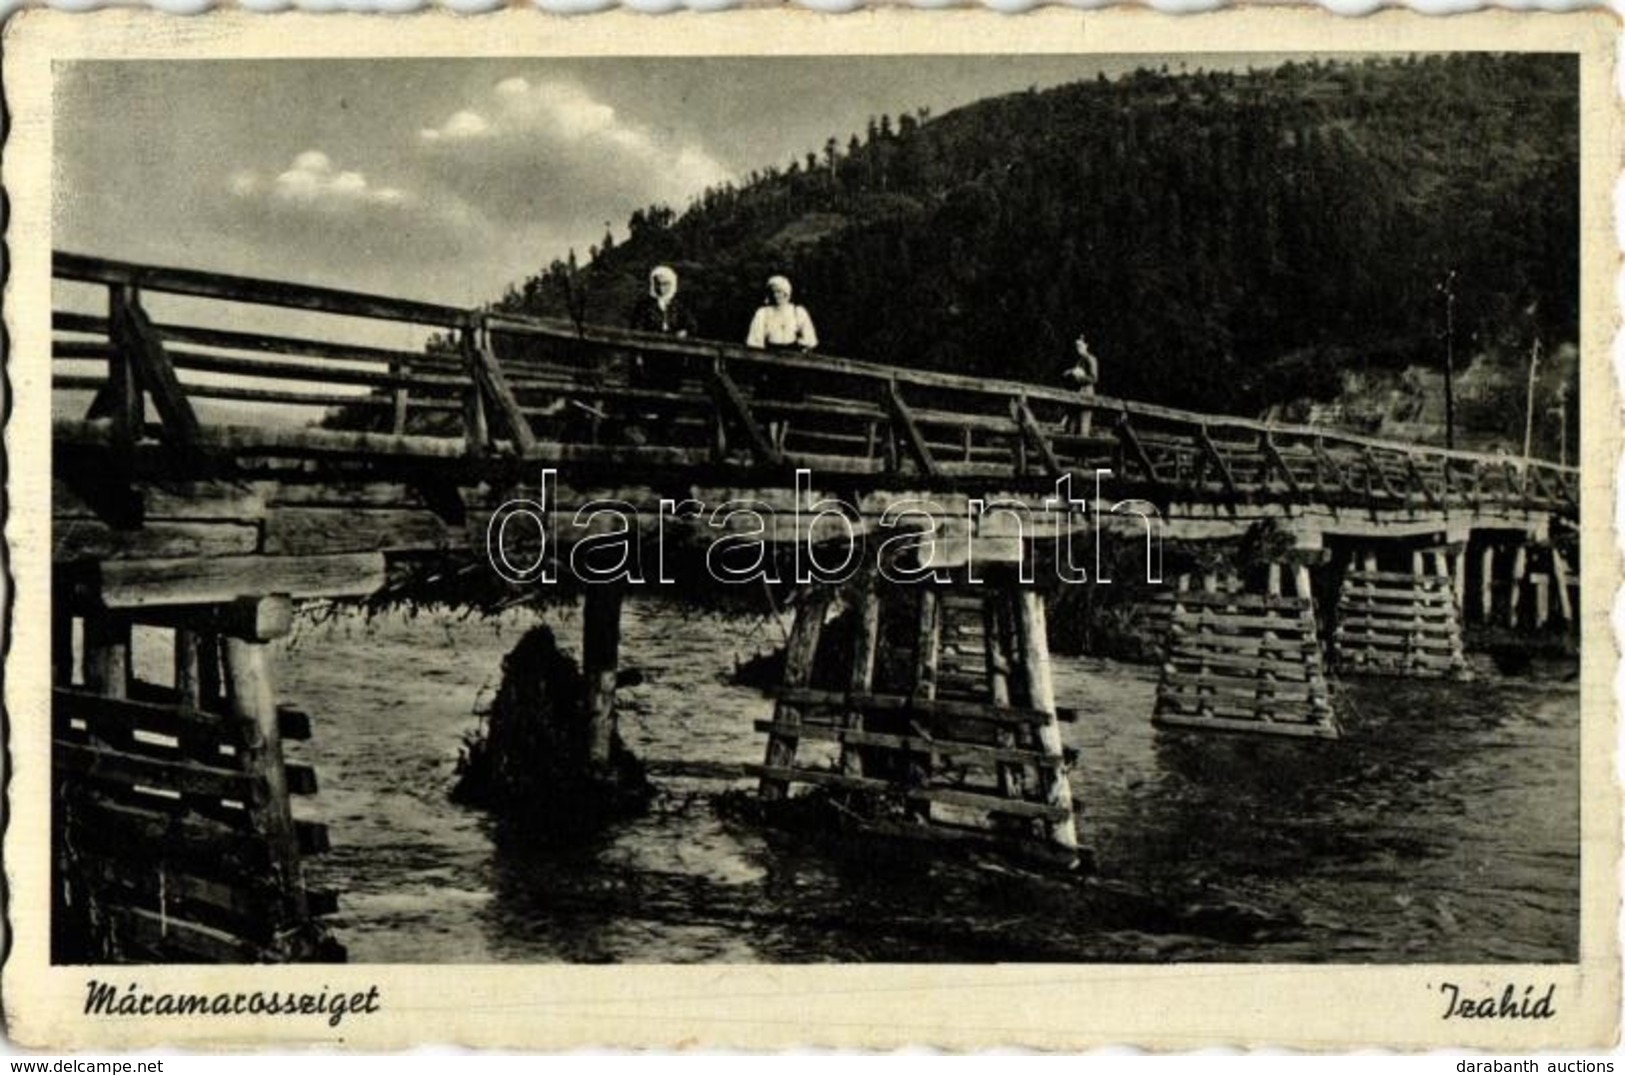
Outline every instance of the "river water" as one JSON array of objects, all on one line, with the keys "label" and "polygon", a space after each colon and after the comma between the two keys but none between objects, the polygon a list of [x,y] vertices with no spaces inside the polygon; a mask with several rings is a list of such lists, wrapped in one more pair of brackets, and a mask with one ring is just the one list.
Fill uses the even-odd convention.
[{"label": "river water", "polygon": [[[1383,679],[1341,681],[1335,689],[1346,735],[1330,743],[1157,733],[1150,727],[1156,669],[1086,658],[1055,658],[1056,700],[1081,712],[1063,734],[1080,755],[1071,779],[1094,869],[1082,878],[1057,876],[952,848],[820,842],[760,828],[719,806],[750,783],[704,775],[705,764],[760,761],[763,742],[750,723],[771,713],[761,693],[726,682],[735,665],[782,640],[780,621],[720,618],[634,600],[626,608],[621,660],[644,680],[621,691],[621,731],[630,748],[651,763],[660,792],[648,815],[614,825],[589,844],[545,851],[501,831],[486,814],[448,801],[460,745],[497,686],[501,657],[540,614],[519,610],[492,621],[434,612],[302,621],[282,653],[280,695],[313,714],[314,740],[288,748],[316,764],[322,790],[295,810],[330,827],[334,850],[311,861],[313,880],[342,893],[334,927],[355,962],[1288,961],[1410,962],[1571,961],[1577,957],[1579,901],[1578,689],[1562,667],[1508,679],[1485,667],[1471,685]],[[579,613],[567,608],[545,613],[567,648],[579,639]]]}]

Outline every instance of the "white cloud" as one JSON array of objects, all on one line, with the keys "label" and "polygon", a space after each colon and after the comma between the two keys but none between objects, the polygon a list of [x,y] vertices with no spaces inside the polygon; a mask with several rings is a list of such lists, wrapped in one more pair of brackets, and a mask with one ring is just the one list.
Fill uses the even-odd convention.
[{"label": "white cloud", "polygon": [[305,209],[326,213],[346,213],[373,207],[406,207],[411,200],[402,189],[392,186],[373,186],[359,170],[337,170],[331,157],[322,151],[312,149],[299,153],[288,168],[268,181],[252,170],[238,170],[229,179],[230,191],[239,199],[258,201],[269,199],[273,207]]},{"label": "white cloud", "polygon": [[684,202],[693,194],[728,177],[728,170],[701,146],[636,122],[577,84],[564,81],[536,81],[516,76],[501,80],[477,100],[467,101],[438,126],[422,128],[418,144],[437,180],[495,218],[512,221],[532,218],[538,212],[565,212],[611,219],[653,201]]},{"label": "white cloud", "polygon": [[454,141],[486,137],[492,133],[491,125],[484,117],[474,111],[465,110],[455,113],[442,127],[424,129],[420,136],[426,141],[432,142],[442,139]]},{"label": "white cloud", "polygon": [[294,248],[307,258],[319,251],[326,266],[346,265],[363,276],[374,262],[429,264],[465,257],[491,241],[492,231],[484,217],[452,191],[378,182],[360,168],[350,167],[319,149],[308,149],[294,156],[290,165],[280,171],[237,170],[226,178],[227,193],[216,208],[234,235],[261,243],[268,250]]}]

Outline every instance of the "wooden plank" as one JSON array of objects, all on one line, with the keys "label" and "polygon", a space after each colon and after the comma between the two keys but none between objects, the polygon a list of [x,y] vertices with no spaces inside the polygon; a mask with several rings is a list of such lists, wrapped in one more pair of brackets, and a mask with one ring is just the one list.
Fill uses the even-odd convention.
[{"label": "wooden plank", "polygon": [[1204,423],[1197,426],[1195,431],[1197,441],[1206,457],[1210,459],[1218,469],[1225,487],[1231,498],[1239,496],[1236,479],[1229,462],[1213,442]]},{"label": "wooden plank", "polygon": [[1114,430],[1119,440],[1129,455],[1141,468],[1147,481],[1155,488],[1162,488],[1164,481],[1138,435],[1130,423],[1127,412],[1123,412],[1115,423]]},{"label": "wooden plank", "polygon": [[204,559],[167,559],[111,561],[99,565],[99,595],[107,608],[130,609],[161,605],[226,603],[244,594],[280,594],[296,599],[316,597],[366,596],[377,591],[385,582],[384,558],[376,552],[338,555],[295,557],[245,556]]},{"label": "wooden plank", "polygon": [[[404,387],[409,383],[389,370],[370,369],[285,362],[255,358],[243,358],[177,348],[168,351],[172,365],[178,370],[232,374],[273,381],[288,381],[320,385],[339,385],[362,386],[381,389]],[[457,379],[448,377],[423,382],[423,388],[443,382],[460,383]]]},{"label": "wooden plank", "polygon": [[338,507],[272,507],[265,518],[263,552],[271,556],[311,556],[367,551],[431,550],[440,551],[467,547],[470,539],[465,525],[451,526],[428,508],[368,509],[349,509]]},{"label": "wooden plank", "polygon": [[1234,719],[1264,721],[1311,721],[1332,715],[1329,701],[1317,699],[1287,703],[1277,703],[1267,700],[1209,695],[1167,694],[1157,698],[1157,713],[1193,716],[1214,716]]},{"label": "wooden plank", "polygon": [[492,349],[488,333],[481,328],[475,328],[472,334],[471,349],[472,371],[486,399],[502,418],[519,453],[523,456],[533,454],[537,440],[505,374]]},{"label": "wooden plank", "polygon": [[[400,383],[393,389],[391,399],[392,412],[391,417],[391,432],[397,435],[406,434],[410,414],[410,388],[408,383]],[[408,382],[411,376],[412,368],[409,362],[404,360],[391,367],[391,373],[400,378],[402,382]]]},{"label": "wooden plank", "polygon": [[302,710],[286,704],[278,704],[277,709],[277,718],[280,737],[285,741],[306,741],[312,738],[312,720],[309,714]]},{"label": "wooden plank", "polygon": [[138,286],[146,290],[238,302],[317,311],[353,317],[400,321],[454,328],[465,315],[464,309],[335,289],[193,270],[152,266],[57,251],[53,252],[52,273],[58,279]]},{"label": "wooden plank", "polygon": [[936,698],[942,619],[939,590],[931,586],[920,586],[913,589],[917,600],[917,622],[915,634],[914,677],[912,700],[916,702],[929,702]]},{"label": "wooden plank", "polygon": [[720,360],[713,363],[708,382],[717,407],[733,421],[744,433],[753,457],[762,464],[777,467],[784,463],[783,455],[767,436],[751,412],[751,406]]},{"label": "wooden plank", "polygon": [[316,855],[328,852],[332,847],[328,827],[323,824],[295,818],[293,827],[299,853],[306,856]]},{"label": "wooden plank", "polygon": [[233,770],[180,759],[163,760],[133,755],[103,747],[94,747],[72,742],[55,741],[53,745],[53,764],[62,772],[103,785],[130,788],[141,786],[255,804],[264,802],[268,794],[267,784],[260,777]]},{"label": "wooden plank", "polygon": [[116,945],[131,943],[158,956],[173,959],[179,954],[187,956],[186,962],[251,963],[272,961],[276,957],[262,946],[219,929],[145,909],[113,905],[103,909],[111,921]]},{"label": "wooden plank", "polygon": [[1276,610],[1298,615],[1312,607],[1312,600],[1305,597],[1293,597],[1242,592],[1230,593],[1210,593],[1188,590],[1161,595],[1156,599],[1160,604],[1198,608],[1206,606],[1225,606],[1247,611],[1266,610]]},{"label": "wooden plank", "polygon": [[1029,444],[1039,455],[1044,464],[1046,473],[1057,478],[1065,472],[1044,432],[1033,415],[1024,397],[1019,397],[1011,403],[1011,410],[1021,432],[1026,438]]},{"label": "wooden plank", "polygon": [[[154,327],[160,337],[167,342],[233,350],[388,366],[401,361],[422,361],[428,366],[435,360],[421,352],[342,343],[283,335],[226,330],[168,323],[155,323]],[[65,331],[72,322],[59,313],[52,318],[54,326]],[[82,323],[84,331],[95,331],[94,324]]]},{"label": "wooden plank", "polygon": [[[51,350],[53,360],[61,362],[70,361],[111,360],[114,356],[114,346],[108,341],[93,341],[53,339]],[[66,388],[66,384],[58,384],[53,377],[53,386]]]},{"label": "wooden plank", "polygon": [[162,433],[177,444],[190,445],[196,440],[199,422],[165,350],[146,313],[132,295],[113,312],[113,334],[118,348],[135,367],[142,385],[150,395],[161,422]]},{"label": "wooden plank", "polygon": [[[265,795],[249,803],[255,829],[268,842],[272,861],[280,878],[283,916],[287,921],[304,922],[306,916],[299,862],[299,845],[294,827],[289,796],[293,786],[283,756],[272,673],[270,643],[231,638],[225,640],[223,662],[228,682],[227,695],[233,719],[255,726],[265,747],[254,755],[256,777]],[[314,774],[309,780],[314,791]]]},{"label": "wooden plank", "polygon": [[1223,632],[1235,632],[1243,630],[1272,631],[1285,635],[1302,634],[1314,630],[1313,622],[1305,619],[1267,614],[1253,615],[1215,611],[1215,605],[1192,611],[1176,611],[1170,629],[1176,632],[1188,632],[1194,629],[1205,629]]},{"label": "wooden plank", "polygon": [[[848,605],[853,624],[852,665],[848,679],[849,695],[863,695],[872,693],[875,666],[879,641],[880,599],[875,576],[865,575],[852,592]],[[839,766],[846,775],[861,776],[867,767],[867,756],[855,741],[843,740]],[[846,711],[844,731],[848,734],[863,734],[866,714],[857,707]]]},{"label": "wooden plank", "polygon": [[1301,490],[1294,472],[1287,464],[1269,432],[1266,431],[1259,436],[1258,447],[1264,458],[1282,477],[1290,492],[1295,496],[1300,494]]},{"label": "wooden plank", "polygon": [[[1413,572],[1405,572],[1366,570],[1351,570],[1344,575],[1347,583],[1372,585],[1384,583],[1394,584],[1386,589],[1413,588],[1434,592],[1443,591],[1447,580],[1439,576],[1419,575]],[[1374,585],[1373,588],[1384,589]]]},{"label": "wooden plank", "polygon": [[883,401],[894,428],[901,436],[902,441],[919,470],[927,477],[937,477],[942,473],[900,393],[897,383],[893,380],[887,382],[884,388]]},{"label": "wooden plank", "polygon": [[[137,300],[133,287],[109,287],[109,320],[115,327],[106,376],[99,384],[92,378],[83,387],[90,387],[95,393],[85,416],[89,419],[105,419],[109,421],[112,440],[119,445],[129,445],[141,435],[145,421],[145,399],[136,360],[127,341],[122,338],[127,320],[124,310]],[[66,385],[72,383],[73,378],[53,378],[53,383]]]},{"label": "wooden plank", "polygon": [[86,613],[83,622],[83,676],[86,689],[94,693],[113,698],[124,698],[128,696],[132,678],[130,621],[125,617],[94,610]]},{"label": "wooden plank", "polygon": [[[996,449],[1008,462],[1010,446],[1022,435],[1019,425],[1012,425],[1015,418],[1013,399],[1006,401],[1006,408],[1003,414],[986,413],[970,410],[948,410],[910,405],[910,414],[922,431],[937,429],[943,434],[963,433],[967,431],[990,434],[990,438],[1007,442]],[[957,450],[963,450],[962,438]],[[1045,439],[1049,440],[1049,434],[1045,433]]]},{"label": "wooden plank", "polygon": [[1407,474],[1412,485],[1422,493],[1429,506],[1436,509],[1442,507],[1441,500],[1432,487],[1428,485],[1416,460],[1412,455],[1406,453],[1405,460]]},{"label": "wooden plank", "polygon": [[1261,654],[1277,654],[1283,656],[1294,654],[1312,654],[1319,649],[1317,638],[1287,640],[1257,636],[1245,636],[1203,635],[1188,631],[1175,632],[1170,628],[1167,644],[1170,651],[1199,657],[1209,652],[1225,652],[1255,656]]},{"label": "wooden plank", "polygon": [[1339,590],[1340,603],[1354,603],[1366,606],[1408,607],[1412,606],[1445,609],[1453,607],[1452,593],[1442,587],[1417,587],[1409,589],[1347,585]]},{"label": "wooden plank", "polygon": [[403,481],[356,481],[335,478],[306,483],[286,481],[271,486],[266,495],[266,504],[272,507],[333,508],[348,510],[379,509],[423,509],[429,506],[421,490]]},{"label": "wooden plank", "polygon": [[306,900],[309,914],[313,917],[323,917],[337,914],[340,909],[339,894],[336,890],[321,888],[314,889],[306,888]]},{"label": "wooden plank", "polygon": [[54,519],[100,519],[120,529],[133,529],[146,521],[222,521],[244,523],[259,519],[265,512],[265,499],[261,487],[253,483],[214,481],[165,481],[161,483],[143,482],[121,485],[122,489],[135,497],[140,505],[138,515],[127,523],[118,523],[108,517],[105,503],[106,491],[92,480],[97,476],[70,472],[58,472],[52,476],[51,510]]},{"label": "wooden plank", "polygon": [[136,868],[112,858],[80,856],[74,864],[74,874],[87,880],[95,889],[98,902],[159,913],[167,919],[189,921],[260,943],[268,942],[288,924],[281,920],[274,887],[269,881],[249,875],[226,880],[197,873],[161,860]]},{"label": "wooden plank", "polygon": [[[985,666],[989,702],[998,707],[1010,707],[1013,703],[1012,689],[1024,685],[1013,682],[1012,638],[1015,632],[1008,589],[999,589],[983,595],[978,603],[981,607],[966,610],[977,614],[972,623],[978,623],[983,634],[980,639],[983,662]],[[1027,798],[1025,765],[1006,763],[997,766],[998,788],[1003,797]],[[1021,740],[1015,727],[1002,725],[996,731],[998,746],[1004,749],[1014,749]],[[1071,849],[1062,849],[1062,855]]]},{"label": "wooden plank", "polygon": [[[1033,728],[1034,735],[1044,753],[1054,757],[1062,756],[1062,745],[1056,712],[1047,639],[1046,613],[1042,595],[1032,588],[1020,588],[1011,593],[1014,626],[1012,651],[1017,655],[1011,677],[1020,677],[1025,687],[1024,694],[1034,709],[1047,715],[1048,719]],[[1078,842],[1070,784],[1066,771],[1062,768],[1038,770],[1039,789],[1046,805],[1052,810],[1046,821],[1049,842],[1067,851],[1077,851]]]},{"label": "wooden plank", "polygon": [[[803,719],[803,704],[794,698],[795,694],[805,691],[812,678],[818,644],[829,607],[835,596],[835,587],[819,586],[801,592],[790,636],[786,643],[783,678],[785,689],[780,691],[775,708],[775,722],[794,726]],[[797,747],[796,740],[770,735],[765,752],[765,767],[774,770],[786,769],[794,764]],[[788,782],[763,775],[759,782],[759,796],[765,801],[779,801],[788,796]],[[841,705],[842,719],[851,706]]]},{"label": "wooden plank", "polygon": [[53,332],[76,333],[105,336],[109,335],[109,318],[66,311],[57,310],[52,312],[51,327]]},{"label": "wooden plank", "polygon": [[586,586],[583,598],[581,667],[586,690],[585,713],[590,765],[606,770],[612,763],[613,746],[617,731],[615,696],[618,682],[621,617],[625,587],[620,581]]},{"label": "wooden plank", "polygon": [[1441,640],[1431,636],[1409,637],[1402,638],[1389,634],[1379,634],[1366,631],[1339,631],[1334,634],[1334,646],[1340,653],[1352,647],[1386,650],[1412,651],[1420,653],[1454,653],[1460,644],[1453,638]]},{"label": "wooden plank", "polygon": [[1377,632],[1398,634],[1421,633],[1432,635],[1454,635],[1456,631],[1456,622],[1453,616],[1447,613],[1436,616],[1424,617],[1417,614],[1407,615],[1396,613],[1381,615],[1339,613],[1338,626],[1345,629],[1354,628],[1369,629]]},{"label": "wooden plank", "polygon": [[[306,763],[284,763],[284,772],[288,791],[290,795],[308,796],[317,794],[319,787],[315,769]],[[278,717],[280,725],[280,711]]]},{"label": "wooden plank", "polygon": [[1051,714],[1028,708],[995,706],[991,703],[948,699],[927,699],[895,694],[852,694],[844,692],[796,688],[780,690],[777,696],[781,701],[807,708],[832,709],[860,708],[870,713],[910,713],[921,717],[983,720],[997,723],[1038,724],[1047,720]]},{"label": "wooden plank", "polygon": [[144,865],[156,859],[207,864],[212,868],[249,874],[267,871],[270,861],[267,845],[251,833],[223,821],[190,813],[177,813],[114,799],[83,788],[69,786],[64,793],[65,820],[72,828],[75,842],[94,854],[128,858]]},{"label": "wooden plank", "polygon": [[132,611],[129,616],[134,622],[197,632],[207,636],[224,636],[263,641],[284,637],[292,631],[293,605],[287,596],[274,595],[257,597],[250,596],[238,597],[228,602],[199,605],[154,606]]},{"label": "wooden plank", "polygon": [[201,382],[187,382],[182,386],[187,394],[195,398],[309,407],[346,407],[383,408],[391,406],[390,398],[363,393],[342,393],[300,392]]},{"label": "wooden plank", "polygon": [[1042,766],[1060,766],[1063,760],[1058,756],[1052,757],[1036,750],[997,746],[919,735],[896,735],[804,722],[797,724],[783,724],[770,720],[760,720],[753,723],[757,731],[797,738],[840,743],[846,745],[875,747],[927,756],[939,756],[955,759],[969,759],[990,764],[1003,762]]},{"label": "wooden plank", "polygon": [[163,520],[149,520],[136,529],[116,529],[97,519],[85,518],[54,519],[51,533],[53,562],[64,563],[83,560],[193,558],[240,555],[254,552],[258,546],[259,532],[257,525],[226,522],[174,522]]},{"label": "wooden plank", "polygon": [[1303,682],[1295,683],[1210,674],[1166,673],[1159,688],[1159,699],[1176,697],[1194,700],[1210,697],[1240,699],[1250,702],[1268,697],[1278,704],[1324,700],[1327,694],[1319,685]]},{"label": "wooden plank", "polygon": [[[248,772],[254,757],[253,752],[244,750],[225,751],[217,739],[196,726],[184,727],[178,739],[117,722],[99,722],[76,726],[66,714],[53,715],[53,735],[56,742],[109,750],[134,758],[164,762],[190,759],[210,767],[236,772]],[[220,805],[219,799],[209,796],[183,800],[192,805],[200,805],[206,813]]]},{"label": "wooden plank", "polygon": [[57,687],[52,690],[53,722],[59,726],[70,720],[86,721],[94,732],[97,726],[120,729],[127,736],[138,730],[179,739],[191,735],[206,736],[221,744],[240,750],[257,750],[263,745],[254,728],[223,719],[219,714],[204,712],[195,709],[106,697],[80,689]]},{"label": "wooden plank", "polygon": [[1210,666],[1216,669],[1236,669],[1254,675],[1272,675],[1284,682],[1313,682],[1319,677],[1313,660],[1267,657],[1191,648],[1170,650],[1163,667],[1179,671],[1190,671],[1186,666]]},{"label": "wooden plank", "polygon": [[1153,717],[1153,726],[1166,729],[1193,730],[1319,738],[1337,738],[1339,734],[1335,725],[1330,723],[1287,721],[1267,721],[1218,717],[1209,717],[1170,713],[1160,713]]},{"label": "wooden plank", "polygon": [[785,783],[800,783],[893,794],[911,801],[941,803],[986,811],[990,813],[1055,820],[1072,817],[1071,805],[1061,807],[942,787],[903,787],[884,780],[867,777],[854,777],[827,771],[793,767],[779,767],[751,765],[746,768],[755,776]]},{"label": "wooden plank", "polygon": [[1553,547],[1550,552],[1559,612],[1564,624],[1571,627],[1576,624],[1573,603],[1569,591],[1570,582],[1567,563],[1561,550]]}]

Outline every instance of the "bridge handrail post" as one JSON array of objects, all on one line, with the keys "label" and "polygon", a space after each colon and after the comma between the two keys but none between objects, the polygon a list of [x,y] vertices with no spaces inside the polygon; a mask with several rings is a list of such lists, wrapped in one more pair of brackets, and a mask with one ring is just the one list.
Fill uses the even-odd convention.
[{"label": "bridge handrail post", "polygon": [[391,433],[400,436],[406,434],[410,403],[410,392],[409,383],[412,372],[412,364],[404,358],[391,360],[390,373],[397,380],[392,393],[392,410]]},{"label": "bridge handrail post", "polygon": [[145,396],[137,375],[137,367],[133,352],[138,343],[129,337],[127,311],[138,302],[138,292],[133,284],[110,284],[109,289],[109,343],[107,383],[90,404],[89,418],[107,417],[111,419],[114,442],[125,447],[140,439],[144,422]]},{"label": "bridge handrail post", "polygon": [[459,349],[467,382],[463,390],[462,422],[467,454],[481,457],[488,452],[490,437],[484,397],[477,371],[479,363],[479,334],[481,322],[477,313],[471,311],[464,318],[458,329],[459,337]]},{"label": "bridge handrail post", "polygon": [[[470,316],[468,327],[470,345],[467,350],[470,377],[481,400],[482,411],[488,407],[495,410],[508,430],[515,453],[522,457],[530,456],[536,448],[535,436],[513,390],[496,356],[492,341],[488,317],[484,311],[475,311]],[[490,445],[488,424],[485,444]]]}]

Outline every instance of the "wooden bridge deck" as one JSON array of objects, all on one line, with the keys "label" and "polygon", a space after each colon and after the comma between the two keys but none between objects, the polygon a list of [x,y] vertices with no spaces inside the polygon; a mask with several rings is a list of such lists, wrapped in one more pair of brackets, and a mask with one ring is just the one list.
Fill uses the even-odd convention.
[{"label": "wooden bridge deck", "polygon": [[[1576,468],[1166,408],[1017,382],[863,363],[824,354],[793,355],[264,280],[108,261],[58,252],[53,263],[60,290],[103,290],[106,315],[58,309],[53,316],[57,562],[335,555],[400,548],[443,549],[481,541],[488,509],[555,467],[564,504],[611,493],[655,507],[663,496],[746,490],[773,503],[792,495],[796,470],[810,470],[819,490],[857,498],[867,513],[904,496],[930,492],[952,507],[968,497],[1015,495],[1037,503],[1070,474],[1076,497],[1093,498],[1098,478],[1109,501],[1143,500],[1168,519],[1235,533],[1260,516],[1315,519],[1394,533],[1476,525],[1543,528],[1551,517],[1577,514]],[[434,335],[418,349],[344,341],[364,321]],[[279,317],[332,324],[332,332],[247,330]],[[155,320],[147,308],[155,302],[182,306],[186,319]],[[666,377],[637,374],[637,363]]]}]

